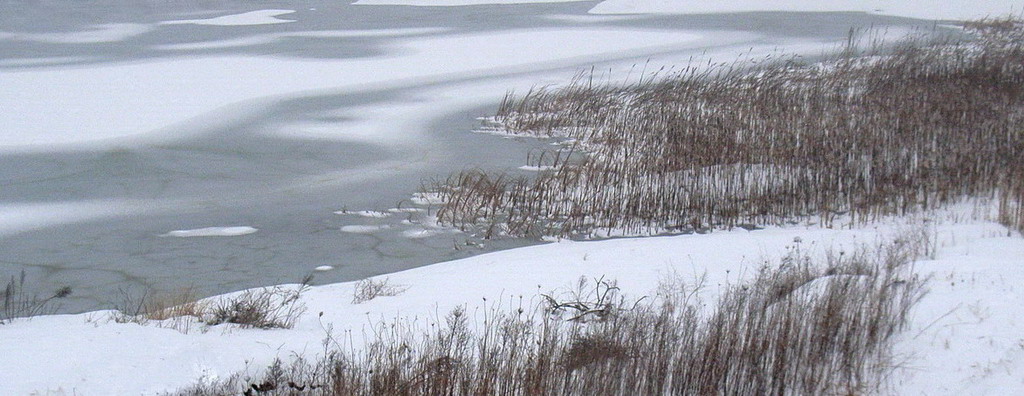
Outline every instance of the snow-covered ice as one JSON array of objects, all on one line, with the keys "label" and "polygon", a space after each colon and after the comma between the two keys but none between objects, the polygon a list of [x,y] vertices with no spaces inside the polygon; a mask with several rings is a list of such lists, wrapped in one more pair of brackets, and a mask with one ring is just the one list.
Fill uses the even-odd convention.
[{"label": "snow-covered ice", "polygon": [[[294,94],[355,92],[392,85],[397,82],[430,81],[451,77],[528,71],[607,58],[700,47],[711,40],[696,33],[620,28],[584,28],[576,29],[531,29],[394,39],[389,47],[390,56],[364,59],[314,60],[271,57],[215,56],[195,58],[176,58],[120,64],[108,64],[56,70],[19,70],[0,72],[0,101],[6,108],[0,115],[0,124],[5,125],[0,149],[42,145],[77,144],[146,135],[174,125],[187,130],[186,122],[209,125],[230,122]],[[373,140],[389,143],[416,137],[416,133],[398,133],[387,125],[365,121],[395,115],[379,108],[346,125],[347,130],[284,126],[276,133],[327,138]],[[714,37],[721,45],[749,40],[753,35],[719,34]],[[424,110],[440,108],[429,102],[408,104],[408,110],[426,118]],[[411,121],[391,118],[397,127]],[[469,103],[480,98],[471,95],[460,100]]]},{"label": "snow-covered ice", "polygon": [[126,200],[90,200],[85,201],[50,202],[44,203],[10,203],[0,204],[0,237],[61,224],[66,224],[119,215],[124,215],[141,212],[137,203]]},{"label": "snow-covered ice", "polygon": [[182,24],[210,25],[219,26],[244,26],[287,23],[296,21],[277,18],[279,16],[294,13],[294,10],[285,10],[269,9],[267,10],[260,10],[237,14],[228,15],[211,18],[203,19],[180,20],[166,21],[160,22],[165,25]]},{"label": "snow-covered ice", "polygon": [[359,0],[352,4],[359,5],[397,5],[420,6],[458,6],[495,4],[499,5],[516,4],[543,3],[550,3],[588,1],[586,0]]},{"label": "snow-covered ice", "polygon": [[[817,1],[799,0],[740,0],[718,1],[668,0],[603,0],[589,11],[593,14],[698,14],[752,12],[860,12],[932,20],[966,20],[1000,16],[1024,12],[1024,2],[1017,0],[821,0]],[[554,2],[570,2],[579,0],[358,0],[355,5],[397,5],[420,6],[458,6],[492,4],[541,3]],[[573,17],[574,20],[587,21],[583,18]]]},{"label": "snow-covered ice", "polygon": [[44,43],[77,44],[111,43],[125,40],[153,30],[153,26],[135,23],[116,23],[96,25],[87,30],[63,33],[24,33],[0,32],[0,41],[6,40],[19,41],[31,41]]},{"label": "snow-covered ice", "polygon": [[91,60],[91,58],[85,57],[51,57],[49,58],[12,58],[0,60],[0,67],[32,67],[58,65],[65,63],[85,62]]},{"label": "snow-covered ice", "polygon": [[252,234],[258,231],[258,229],[247,226],[230,226],[228,227],[208,227],[195,229],[181,230],[174,230],[162,235],[164,236],[175,237],[200,237],[223,236],[239,236]]},{"label": "snow-covered ice", "polygon": [[385,224],[379,225],[348,225],[340,227],[340,231],[348,233],[365,234],[369,234],[389,229],[391,225]]},{"label": "snow-covered ice", "polygon": [[392,213],[385,212],[368,210],[356,211],[349,211],[344,210],[333,212],[336,214],[348,215],[348,214],[371,218],[385,218],[389,217]]},{"label": "snow-covered ice", "polygon": [[350,30],[318,31],[295,32],[253,35],[240,38],[186,43],[157,45],[152,48],[164,51],[189,51],[244,47],[270,44],[289,39],[300,38],[355,38],[378,37],[393,37],[421,35],[442,33],[449,30],[444,28],[398,28],[396,29],[372,29]]},{"label": "snow-covered ice", "polygon": [[817,1],[797,0],[742,0],[720,1],[646,0],[605,0],[590,10],[591,13],[602,14],[666,13],[689,14],[724,13],[768,11],[807,12],[861,12],[933,20],[966,20],[1015,14],[1024,11],[1024,2],[1017,0],[821,0]]}]

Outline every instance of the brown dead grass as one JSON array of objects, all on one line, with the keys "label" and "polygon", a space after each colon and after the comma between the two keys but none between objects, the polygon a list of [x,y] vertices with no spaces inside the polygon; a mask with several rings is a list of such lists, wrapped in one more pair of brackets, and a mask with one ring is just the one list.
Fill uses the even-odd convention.
[{"label": "brown dead grass", "polygon": [[648,234],[664,232],[701,232],[709,229],[809,221],[831,226],[837,219],[858,223],[935,208],[973,196],[998,203],[1003,223],[1024,230],[1022,172],[1024,165],[1024,25],[1017,19],[1005,19],[968,24],[975,38],[968,41],[908,41],[875,57],[843,57],[809,67],[789,58],[770,59],[755,66],[689,67],[670,77],[624,87],[595,86],[583,77],[560,89],[537,88],[523,95],[507,95],[495,118],[500,127],[516,135],[561,137],[573,143],[560,151],[530,156],[531,165],[553,166],[553,170],[529,177],[471,170],[455,174],[428,187],[442,198],[437,217],[443,223],[482,235],[590,237],[604,233]]},{"label": "brown dead grass", "polygon": [[[766,394],[806,395],[877,394],[888,385],[885,380],[900,361],[892,353],[892,343],[906,325],[908,312],[922,295],[924,280],[914,276],[909,264],[926,250],[929,243],[913,235],[840,254],[813,255],[795,246],[782,261],[765,265],[751,281],[728,286],[717,300],[706,305],[692,290],[701,286],[669,280],[659,295],[638,301],[615,297],[605,280],[585,284],[584,289],[562,293],[553,307],[545,298],[539,307],[490,311],[481,318],[459,307],[438,323],[420,326],[404,321],[377,324],[368,345],[359,350],[344,349],[328,334],[326,357],[311,361],[300,358],[289,365],[279,361],[265,370],[214,383],[199,383],[177,393],[184,395],[492,395],[595,395],[702,394],[741,395]],[[567,320],[557,307],[581,303],[595,306],[610,302],[609,314],[584,320]]]}]

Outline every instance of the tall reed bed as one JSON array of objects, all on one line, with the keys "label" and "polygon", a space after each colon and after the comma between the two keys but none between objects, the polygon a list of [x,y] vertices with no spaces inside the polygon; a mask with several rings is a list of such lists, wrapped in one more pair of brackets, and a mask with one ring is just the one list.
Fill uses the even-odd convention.
[{"label": "tall reed bed", "polygon": [[882,55],[863,57],[846,56],[810,66],[786,58],[753,66],[689,67],[669,77],[624,87],[594,86],[587,78],[578,78],[562,89],[534,89],[523,95],[507,95],[494,119],[498,126],[517,135],[562,137],[572,144],[561,151],[531,156],[530,163],[551,169],[532,178],[465,170],[427,187],[440,196],[439,221],[465,229],[483,228],[485,237],[506,234],[516,236],[589,236],[599,231],[644,234],[676,230],[689,231],[753,224],[762,225],[815,219],[828,226],[839,216],[857,221],[933,208],[970,195],[998,199],[1000,220],[1017,229],[1024,229],[1024,188],[1021,181],[1024,164],[1024,27],[1018,19],[975,22],[965,26],[974,38],[964,41],[909,40]]},{"label": "tall reed bed", "polygon": [[678,281],[666,281],[655,298],[632,300],[619,295],[613,281],[582,282],[574,292],[543,299],[539,309],[492,310],[482,318],[457,308],[440,323],[420,327],[386,322],[377,327],[369,345],[357,351],[346,349],[329,339],[327,357],[319,360],[301,360],[288,364],[278,362],[257,376],[196,385],[179,393],[187,395],[255,394],[276,395],[602,395],[710,394],[731,395],[821,395],[874,394],[885,390],[886,379],[900,361],[890,354],[895,337],[906,325],[908,311],[922,294],[923,279],[915,277],[908,264],[929,245],[919,235],[843,253],[810,255],[796,245],[782,261],[765,265],[750,282],[728,286],[716,303],[704,305],[694,287]]}]

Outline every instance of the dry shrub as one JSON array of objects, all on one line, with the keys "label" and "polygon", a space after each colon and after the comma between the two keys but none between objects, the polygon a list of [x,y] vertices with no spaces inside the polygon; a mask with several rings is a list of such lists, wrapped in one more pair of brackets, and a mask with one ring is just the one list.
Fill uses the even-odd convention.
[{"label": "dry shrub", "polygon": [[[491,311],[474,319],[459,307],[440,322],[426,327],[400,322],[378,324],[368,345],[359,350],[334,349],[317,361],[299,360],[287,366],[274,365],[264,373],[204,386],[210,392],[197,392],[199,385],[181,393],[195,395],[225,394],[308,395],[495,395],[780,394],[804,395],[880,393],[895,366],[891,348],[896,335],[905,328],[908,312],[922,294],[924,280],[914,276],[909,264],[928,247],[916,235],[843,253],[812,255],[795,246],[781,262],[766,264],[750,282],[728,286],[717,301],[708,305],[695,298],[690,285],[663,285],[664,295],[624,305],[601,320],[572,321],[550,313],[546,302],[532,310]],[[570,291],[561,295],[579,295],[584,302],[606,291],[603,282],[588,283],[595,293]]]},{"label": "dry shrub", "polygon": [[367,278],[357,282],[353,291],[352,304],[359,304],[381,296],[395,296],[399,295],[407,290],[408,286],[390,284],[388,278],[377,280],[371,278]]},{"label": "dry shrub", "polygon": [[465,230],[475,229],[486,239],[497,235],[589,237],[604,233],[647,234],[663,232],[692,232],[749,225],[768,225],[807,220],[830,226],[837,220],[861,222],[935,208],[967,197],[998,198],[1002,221],[1017,229],[1024,228],[1022,173],[1024,165],[1024,28],[1018,19],[1000,19],[968,24],[973,41],[909,41],[872,57],[841,57],[821,64],[803,65],[793,59],[777,58],[751,66],[687,67],[673,76],[624,87],[596,87],[583,77],[560,89],[537,88],[519,96],[507,95],[493,122],[514,135],[562,137],[572,144],[563,152],[530,156],[531,165],[554,167],[531,178],[470,170],[453,175],[428,187],[441,197],[438,220]]},{"label": "dry shrub", "polygon": [[305,305],[301,303],[299,299],[306,286],[303,285],[296,289],[285,287],[270,287],[245,291],[237,296],[230,298],[224,298],[212,303],[208,314],[205,318],[205,322],[210,325],[216,325],[224,323],[238,324],[242,327],[263,329],[280,328],[286,329],[293,327],[301,314],[305,312]]},{"label": "dry shrub", "polygon": [[168,300],[158,300],[153,303],[151,310],[147,311],[146,315],[149,319],[160,321],[174,318],[189,317],[201,318],[203,314],[207,311],[207,302],[198,300],[189,292],[185,292],[178,297]]},{"label": "dry shrub", "polygon": [[170,328],[187,333],[199,325],[203,325],[202,331],[208,330],[205,326],[212,326],[226,323],[237,324],[244,328],[270,329],[275,328],[291,328],[305,310],[305,306],[300,300],[302,294],[308,287],[311,277],[307,276],[297,287],[278,286],[247,290],[236,295],[209,299],[199,299],[192,289],[186,289],[179,293],[163,296],[144,292],[138,295],[126,290],[121,290],[121,300],[109,319],[119,323],[132,323]]},{"label": "dry shrub", "polygon": [[187,288],[177,293],[162,295],[155,295],[148,292],[144,292],[137,296],[127,290],[121,290],[121,300],[118,304],[117,309],[111,314],[111,319],[119,323],[133,323],[145,325],[155,322],[157,326],[174,329],[187,334],[194,325],[203,323],[203,319],[209,310],[210,305],[208,301],[200,300],[192,288]]},{"label": "dry shrub", "polygon": [[546,294],[541,295],[546,303],[545,310],[550,314],[557,315],[571,321],[603,320],[623,309],[625,301],[624,297],[619,295],[619,289],[615,281],[607,280],[602,277],[593,279],[592,283],[585,277],[580,277],[574,289],[560,296],[554,296]]}]

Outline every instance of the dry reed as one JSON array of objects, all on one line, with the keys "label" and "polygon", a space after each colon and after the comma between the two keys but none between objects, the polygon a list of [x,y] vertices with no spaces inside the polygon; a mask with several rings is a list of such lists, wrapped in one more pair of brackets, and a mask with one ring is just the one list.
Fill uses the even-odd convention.
[{"label": "dry reed", "polygon": [[600,233],[648,234],[813,220],[830,227],[838,217],[858,222],[938,207],[970,196],[996,199],[999,203],[999,220],[1014,228],[1024,229],[1024,55],[1024,27],[1019,20],[1005,19],[969,23],[970,41],[909,40],[884,54],[868,57],[846,56],[809,66],[785,58],[752,66],[688,67],[672,76],[624,87],[595,86],[583,77],[560,89],[537,88],[522,95],[506,95],[494,120],[502,129],[518,135],[563,137],[572,145],[560,151],[529,156],[530,164],[552,169],[533,178],[464,170],[427,187],[440,196],[439,221],[465,230],[476,229],[483,235],[591,237]]}]

